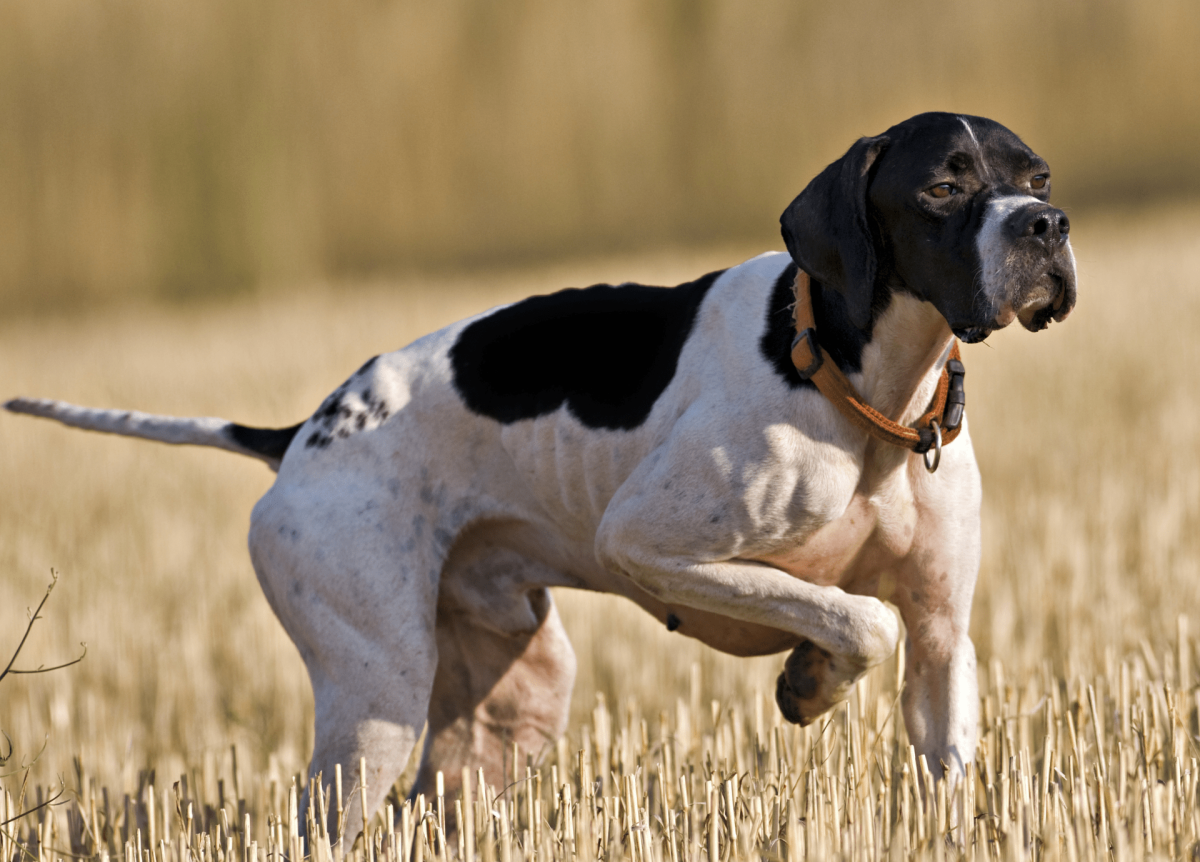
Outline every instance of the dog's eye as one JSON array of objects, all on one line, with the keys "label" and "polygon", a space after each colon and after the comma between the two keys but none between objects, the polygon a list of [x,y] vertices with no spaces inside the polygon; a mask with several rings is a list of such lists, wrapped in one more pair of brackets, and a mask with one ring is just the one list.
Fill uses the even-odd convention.
[{"label": "dog's eye", "polygon": [[945,198],[958,193],[959,189],[953,185],[948,183],[942,183],[931,188],[927,192],[932,196],[938,198]]},{"label": "dog's eye", "polygon": [[1030,182],[1031,189],[1043,189],[1046,185],[1049,179],[1049,174],[1038,174],[1033,177]]}]

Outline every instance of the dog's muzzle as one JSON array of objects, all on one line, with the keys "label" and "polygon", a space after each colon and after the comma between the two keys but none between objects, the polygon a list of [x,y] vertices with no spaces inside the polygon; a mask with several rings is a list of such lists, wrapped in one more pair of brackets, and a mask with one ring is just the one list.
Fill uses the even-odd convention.
[{"label": "dog's muzzle", "polygon": [[1062,321],[1074,307],[1076,295],[1074,261],[1069,246],[1070,221],[1064,212],[1047,204],[1028,206],[1018,211],[1010,218],[1010,229],[1014,235],[1014,245],[1018,252],[1046,262],[1044,270],[1025,285],[1013,299],[1013,308],[1020,323],[1029,331],[1039,331],[1047,327],[1051,321]]},{"label": "dog's muzzle", "polygon": [[1053,321],[1062,321],[1069,315],[1076,302],[1076,280],[1074,260],[1069,241],[1070,221],[1064,212],[1040,200],[1013,209],[1002,217],[1003,222],[983,228],[990,235],[981,247],[981,262],[985,273],[984,292],[993,310],[987,314],[987,324],[954,327],[955,334],[964,342],[971,343],[984,340],[993,332],[1017,320],[1029,331],[1041,331]]}]

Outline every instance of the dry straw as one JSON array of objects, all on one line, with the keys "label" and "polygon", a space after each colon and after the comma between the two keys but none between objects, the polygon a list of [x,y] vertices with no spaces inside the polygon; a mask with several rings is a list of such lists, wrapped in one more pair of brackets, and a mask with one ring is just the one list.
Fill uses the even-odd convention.
[{"label": "dry straw", "polygon": [[370,840],[346,846],[342,811],[347,790],[338,771],[332,782],[308,786],[311,803],[300,818],[302,779],[294,778],[284,795],[275,781],[238,774],[235,749],[228,760],[231,781],[199,782],[185,774],[165,788],[143,773],[137,792],[117,797],[78,766],[69,803],[39,807],[56,789],[40,786],[2,794],[0,860],[123,859],[127,862],[265,862],[286,858],[324,862],[628,860],[632,862],[725,862],[729,860],[909,859],[976,860],[1193,859],[1200,848],[1196,731],[1200,694],[1189,677],[1192,649],[1186,617],[1179,617],[1175,655],[1142,654],[1096,673],[1058,677],[1048,667],[1017,682],[994,660],[981,698],[982,736],[964,780],[953,785],[933,779],[941,767],[915,755],[899,720],[898,667],[859,682],[849,701],[806,729],[783,724],[761,692],[747,701],[713,702],[698,714],[681,698],[674,713],[647,716],[631,701],[612,711],[599,695],[589,724],[541,752],[512,751],[503,788],[487,784],[481,771],[463,768],[461,796],[447,799],[439,773],[436,796],[400,800],[394,792],[381,815],[361,824]]}]

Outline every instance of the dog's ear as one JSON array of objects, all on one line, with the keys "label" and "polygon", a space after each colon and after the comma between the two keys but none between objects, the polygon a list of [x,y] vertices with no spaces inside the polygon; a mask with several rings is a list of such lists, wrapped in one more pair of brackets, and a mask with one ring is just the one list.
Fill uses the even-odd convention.
[{"label": "dog's ear", "polygon": [[869,324],[874,284],[877,272],[877,258],[867,219],[867,194],[871,169],[890,142],[886,136],[862,138],[842,157],[825,168],[796,198],[781,216],[782,234],[793,260],[816,280],[842,292],[852,323],[862,330]]}]

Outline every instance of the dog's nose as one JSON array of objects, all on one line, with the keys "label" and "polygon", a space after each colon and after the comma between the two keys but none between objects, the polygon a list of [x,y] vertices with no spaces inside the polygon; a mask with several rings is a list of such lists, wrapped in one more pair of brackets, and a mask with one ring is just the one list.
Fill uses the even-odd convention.
[{"label": "dog's nose", "polygon": [[1048,205],[1035,205],[1024,208],[1013,214],[1009,226],[1015,239],[1035,242],[1049,249],[1053,249],[1067,238],[1070,228],[1069,220],[1064,212]]}]

